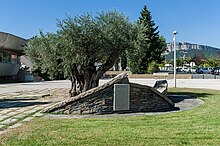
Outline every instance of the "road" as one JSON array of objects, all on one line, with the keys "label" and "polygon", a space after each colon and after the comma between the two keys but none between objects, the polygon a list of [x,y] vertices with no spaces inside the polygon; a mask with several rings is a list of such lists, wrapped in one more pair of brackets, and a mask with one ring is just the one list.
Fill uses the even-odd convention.
[{"label": "road", "polygon": [[[220,79],[177,79],[176,82],[177,87],[182,88],[198,88],[211,89],[220,90]],[[129,81],[135,83],[143,84],[144,85],[153,86],[156,80],[154,79],[150,79],[130,78]],[[168,79],[168,86],[170,87],[174,87],[174,80],[172,79]],[[100,80],[100,85],[108,81],[106,80]]]},{"label": "road", "polygon": [[[62,80],[58,81],[49,81],[41,82],[21,83],[16,83],[4,84],[0,84],[0,94],[5,94],[10,93],[23,91],[40,90],[48,89],[65,88],[67,89],[70,88],[70,81],[66,80]],[[198,88],[213,89],[220,90],[220,79],[177,79],[177,87],[184,88]],[[155,81],[157,80],[153,79],[149,79],[131,78],[130,81],[131,82],[137,83],[150,86],[153,86]],[[168,86],[170,87],[174,87],[174,80],[170,79],[168,79]],[[111,79],[101,79],[100,81],[100,85],[110,80]]]}]

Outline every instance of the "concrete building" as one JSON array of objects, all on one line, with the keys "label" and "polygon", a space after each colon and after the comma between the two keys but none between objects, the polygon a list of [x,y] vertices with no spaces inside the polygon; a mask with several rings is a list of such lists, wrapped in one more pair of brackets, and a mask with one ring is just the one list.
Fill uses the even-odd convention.
[{"label": "concrete building", "polygon": [[27,40],[22,38],[8,33],[2,32],[0,32],[0,81],[11,80],[17,80],[20,66],[21,66],[20,60],[20,56],[24,54],[22,47],[24,47],[27,41]]}]

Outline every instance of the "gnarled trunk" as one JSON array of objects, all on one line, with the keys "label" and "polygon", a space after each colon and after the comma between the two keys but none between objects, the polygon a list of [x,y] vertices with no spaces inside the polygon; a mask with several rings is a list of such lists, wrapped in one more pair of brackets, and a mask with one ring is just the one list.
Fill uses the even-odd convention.
[{"label": "gnarled trunk", "polygon": [[101,65],[97,71],[96,68],[94,65],[95,64],[90,64],[90,65],[83,68],[81,66],[80,71],[79,71],[76,65],[73,65],[73,66],[70,73],[71,88],[69,91],[70,98],[88,90],[98,86],[99,84],[99,80],[106,71],[110,69],[113,65],[113,64],[114,63],[109,61]]},{"label": "gnarled trunk", "polygon": [[98,86],[99,84],[99,78],[95,78],[97,77],[93,75],[89,77],[90,76],[86,75],[87,76],[80,80],[78,80],[74,77],[71,77],[71,89],[69,91],[70,97],[76,96],[77,95],[88,90]]}]

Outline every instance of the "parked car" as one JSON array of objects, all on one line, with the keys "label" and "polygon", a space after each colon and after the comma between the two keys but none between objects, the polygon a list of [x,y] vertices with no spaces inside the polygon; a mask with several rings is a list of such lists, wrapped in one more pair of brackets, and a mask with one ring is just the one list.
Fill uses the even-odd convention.
[{"label": "parked car", "polygon": [[182,67],[178,67],[177,69],[176,67],[176,72],[182,72]]},{"label": "parked car", "polygon": [[196,73],[196,68],[180,67],[176,68],[176,71],[179,72],[192,73]]},{"label": "parked car", "polygon": [[196,68],[190,68],[188,72],[191,73],[196,73]]},{"label": "parked car", "polygon": [[210,69],[208,68],[197,68],[196,72],[200,74],[206,74],[210,73]]},{"label": "parked car", "polygon": [[182,67],[182,72],[190,72],[190,68],[188,68],[184,67],[183,69]]},{"label": "parked car", "polygon": [[212,69],[214,70],[211,71],[211,74],[216,75],[220,75],[220,67],[216,67]]}]

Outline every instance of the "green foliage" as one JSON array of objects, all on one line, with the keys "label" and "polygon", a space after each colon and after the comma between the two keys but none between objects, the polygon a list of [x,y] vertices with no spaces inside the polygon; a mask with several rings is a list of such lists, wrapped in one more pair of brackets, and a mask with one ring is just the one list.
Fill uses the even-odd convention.
[{"label": "green foliage", "polygon": [[155,72],[157,72],[161,69],[159,69],[159,64],[154,61],[153,61],[150,63],[149,64],[147,72],[151,74]]},{"label": "green foliage", "polygon": [[[39,36],[35,36],[29,41],[27,46],[25,50],[27,54],[32,60],[34,62],[35,70],[39,70],[50,75],[50,78],[53,79],[62,74],[69,78],[72,82],[72,86],[75,91],[76,86],[81,88],[79,92],[85,91],[94,87],[98,85],[98,81],[101,76],[108,70],[112,67],[117,59],[124,54],[126,49],[133,48],[132,40],[134,35],[133,25],[124,14],[118,12],[113,10],[113,11],[99,13],[96,17],[92,17],[92,16],[88,14],[71,18],[73,17],[68,17],[63,20],[58,20],[57,25],[59,29],[56,33],[49,33],[43,34],[41,31]],[[101,64],[97,69],[94,63],[99,63]]]},{"label": "green foliage", "polygon": [[184,64],[184,62],[182,58],[177,58],[176,61],[176,65],[179,66],[183,66]]},{"label": "green foliage", "polygon": [[207,67],[216,67],[220,65],[219,62],[219,60],[215,58],[206,58],[206,61]]},{"label": "green foliage", "polygon": [[202,54],[195,54],[192,59],[193,63],[194,61],[197,66],[198,66],[202,65],[205,61],[205,56]]},{"label": "green foliage", "polygon": [[150,62],[154,61],[158,63],[162,63],[163,59],[161,55],[166,49],[165,50],[166,47],[165,38],[159,35],[158,26],[155,27],[155,24],[149,11],[148,11],[146,6],[145,5],[141,13],[141,16],[136,24],[137,40],[136,38],[135,45],[135,49],[129,51],[129,56],[128,54],[129,59],[129,63],[132,73],[147,73],[147,70]]},{"label": "green foliage", "polygon": [[33,65],[33,71],[39,71],[43,74],[48,74],[51,80],[52,79],[56,79],[56,77],[63,73],[61,66],[61,60],[60,56],[61,50],[56,46],[57,42],[57,35],[50,33],[43,34],[41,31],[39,36],[36,36],[29,40],[27,46],[24,48],[27,55],[32,59]]}]

